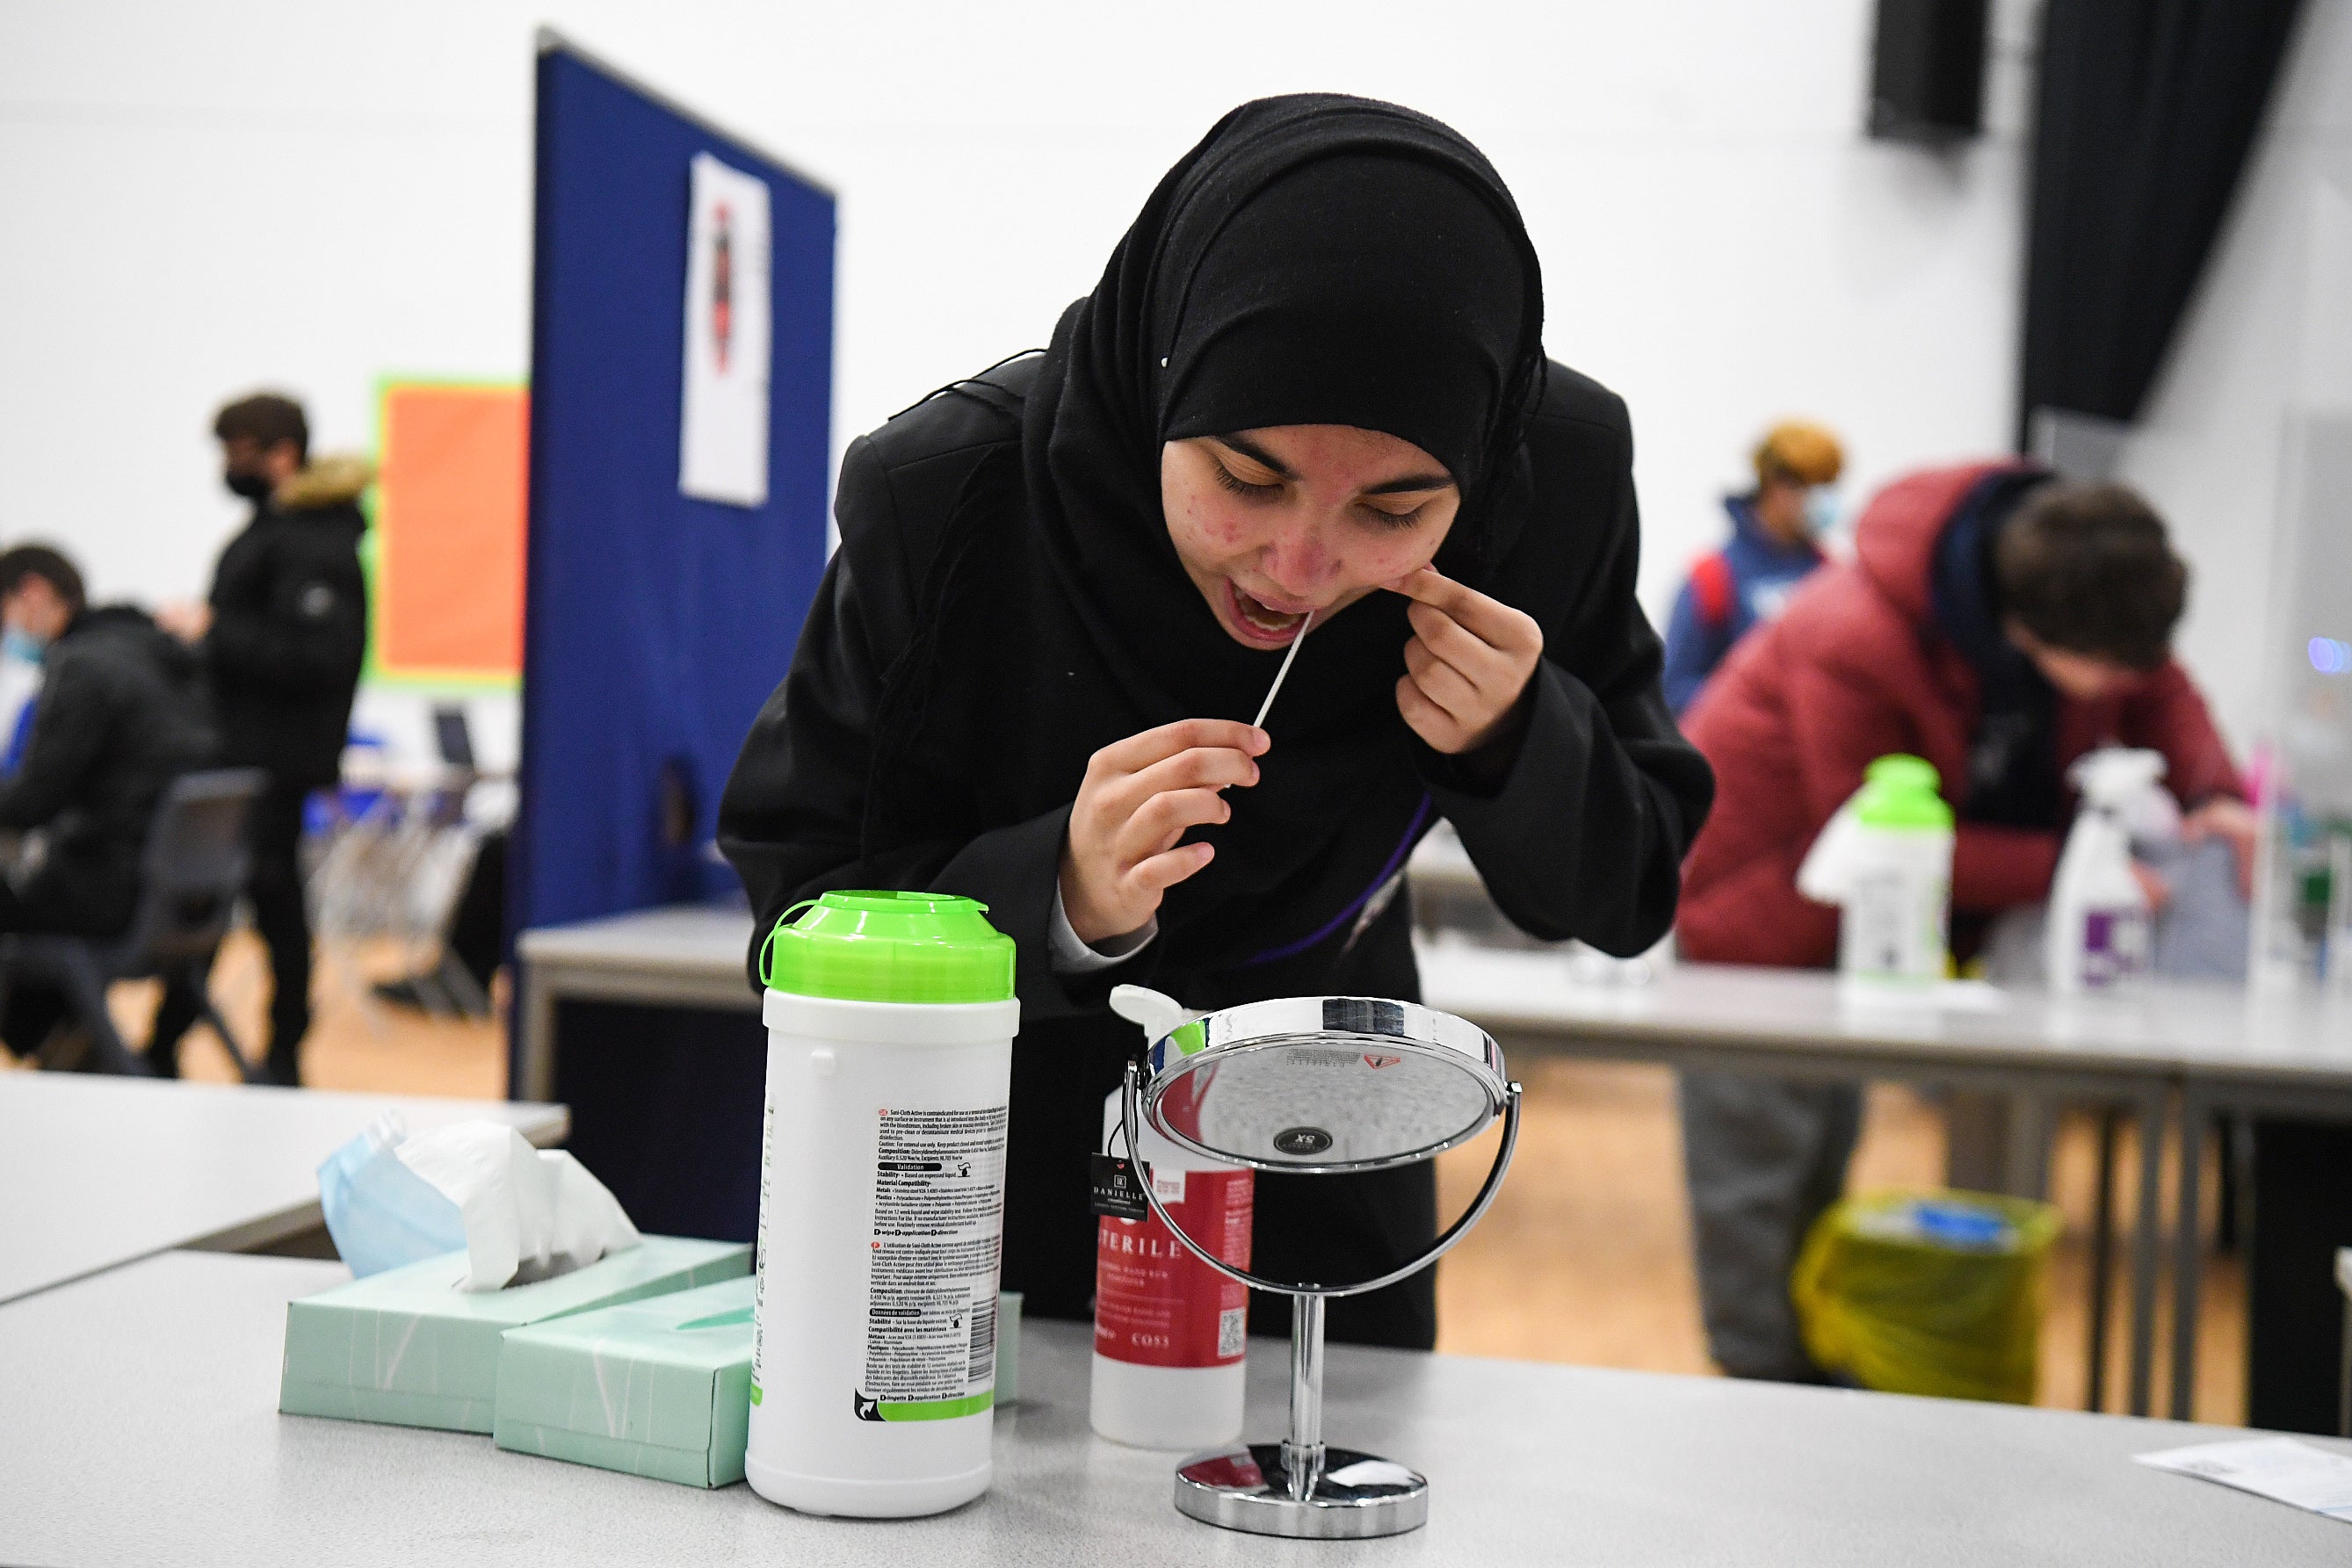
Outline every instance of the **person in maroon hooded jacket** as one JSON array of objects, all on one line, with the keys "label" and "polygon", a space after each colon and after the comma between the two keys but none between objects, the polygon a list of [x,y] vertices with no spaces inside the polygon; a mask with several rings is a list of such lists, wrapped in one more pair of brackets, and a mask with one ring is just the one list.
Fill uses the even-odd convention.
[{"label": "person in maroon hooded jacket", "polygon": [[[2160,750],[2189,836],[2222,836],[2237,850],[2242,883],[2250,876],[2255,825],[2241,781],[2198,691],[2168,650],[2186,598],[2187,572],[2148,504],[2123,486],[2061,483],[2041,468],[2003,462],[1923,472],[1875,496],[1856,526],[1854,559],[1817,572],[1776,622],[1739,643],[1682,722],[1719,780],[1716,809],[1686,858],[1676,930],[1682,954],[1694,960],[1824,968],[1835,963],[1839,912],[1799,894],[1795,873],[1816,836],[1879,756],[1906,751],[1933,763],[1958,821],[1951,886],[1955,947],[1964,955],[2000,910],[2045,901],[2073,808],[2065,769],[2084,752],[2110,743]],[[1859,1088],[1685,1073],[1680,1103],[1703,1310],[1714,1359],[1734,1375],[1810,1380],[1821,1376],[1803,1349],[1788,1295],[1789,1269],[1808,1227],[1840,1193],[1861,1118]],[[2142,882],[2160,904],[2161,878],[2141,867]]]}]

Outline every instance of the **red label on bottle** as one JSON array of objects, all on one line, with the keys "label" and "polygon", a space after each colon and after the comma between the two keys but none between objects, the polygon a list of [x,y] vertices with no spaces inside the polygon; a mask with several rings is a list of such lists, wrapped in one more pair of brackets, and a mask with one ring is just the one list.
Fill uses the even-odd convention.
[{"label": "red label on bottle", "polygon": [[[1246,1287],[1222,1276],[1184,1248],[1154,1215],[1137,1221],[1104,1216],[1098,1219],[1095,1350],[1107,1357],[1133,1364],[1175,1367],[1229,1365],[1242,1357],[1245,1345]],[[1254,1199],[1253,1172],[1190,1170],[1182,1173],[1181,1198],[1160,1187],[1161,1203],[1188,1234],[1224,1262],[1240,1269],[1249,1267]]]}]

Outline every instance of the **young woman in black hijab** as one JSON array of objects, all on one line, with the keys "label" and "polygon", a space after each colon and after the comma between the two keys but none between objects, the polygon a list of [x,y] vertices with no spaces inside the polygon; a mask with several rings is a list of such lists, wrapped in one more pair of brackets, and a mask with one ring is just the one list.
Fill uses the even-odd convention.
[{"label": "young woman in black hijab", "polygon": [[[1451,820],[1503,911],[1529,933],[1637,953],[1670,927],[1681,861],[1712,796],[1706,765],[1679,737],[1659,693],[1660,647],[1633,598],[1639,544],[1626,410],[1613,393],[1543,358],[1538,266],[1512,199],[1482,154],[1444,125],[1393,105],[1320,94],[1261,100],[1232,112],[1161,181],[1092,292],[1066,311],[1047,349],[943,390],[849,447],[836,493],[841,538],[788,674],[750,734],[721,806],[720,836],[766,930],[793,902],[835,887],[928,888],[978,897],[1020,950],[1003,1278],[1040,1315],[1086,1316],[1095,1273],[1086,1158],[1098,1145],[1102,1104],[1140,1035],[1104,1008],[1111,985],[1133,980],[1203,1009],[1290,994],[1418,995],[1400,868],[1437,818]],[[1360,1277],[1401,1260],[1435,1233],[1434,1174],[1427,1165],[1370,1177],[1259,1178],[1254,1266],[1292,1279]],[[1427,1348],[1435,1337],[1433,1281],[1331,1302],[1332,1336]],[[1247,722],[1309,618],[1312,627],[1263,732]]]}]

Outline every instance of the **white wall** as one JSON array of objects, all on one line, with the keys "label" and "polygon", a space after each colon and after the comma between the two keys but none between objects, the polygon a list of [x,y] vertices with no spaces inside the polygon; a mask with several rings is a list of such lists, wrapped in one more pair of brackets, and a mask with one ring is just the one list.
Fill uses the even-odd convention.
[{"label": "white wall", "polygon": [[543,19],[835,186],[842,197],[835,445],[942,382],[1045,339],[1060,307],[1087,287],[1157,175],[1228,106],[1256,93],[1328,87],[1393,98],[1445,117],[1484,146],[1515,187],[1547,266],[1550,349],[1630,398],[1649,536],[1644,591],[1654,610],[1721,526],[1714,497],[1740,479],[1745,447],[1772,417],[1806,413],[1849,434],[1854,492],[1906,465],[2005,446],[2011,426],[2017,283],[2021,47],[2030,0],[2003,0],[1989,138],[1948,159],[1862,140],[1868,0],[1562,0],[1559,3],[1077,5],[635,5],[480,0],[381,5],[84,0],[0,13],[0,538],[64,537],[89,559],[100,592],[156,597],[196,592],[236,509],[216,486],[205,422],[222,396],[267,382],[304,395],[326,444],[370,440],[373,378],[388,371],[519,376],[526,365],[531,25]]},{"label": "white wall", "polygon": [[[2264,682],[2276,659],[2295,654],[2266,628],[2278,557],[2284,431],[2292,409],[2352,411],[2352,248],[2343,214],[2352,193],[2352,2],[2312,0],[2224,235],[2123,459],[2120,476],[2142,488],[2167,517],[2196,573],[2179,647],[2242,752],[2263,730]],[[2289,628],[2282,632],[2292,645],[2307,633]]]}]

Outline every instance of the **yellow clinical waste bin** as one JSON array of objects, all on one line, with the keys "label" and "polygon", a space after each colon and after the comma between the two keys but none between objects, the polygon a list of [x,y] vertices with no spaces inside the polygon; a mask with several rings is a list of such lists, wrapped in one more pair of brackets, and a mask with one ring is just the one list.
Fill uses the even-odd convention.
[{"label": "yellow clinical waste bin", "polygon": [[1811,1228],[1792,1274],[1790,1289],[1808,1353],[1826,1370],[1845,1375],[1872,1390],[2030,1404],[2034,1396],[2049,1251],[2062,1227],[2059,1212],[2052,1205],[1994,1195],[1946,1191],[1931,1193],[1882,1193],[1833,1204]]}]

